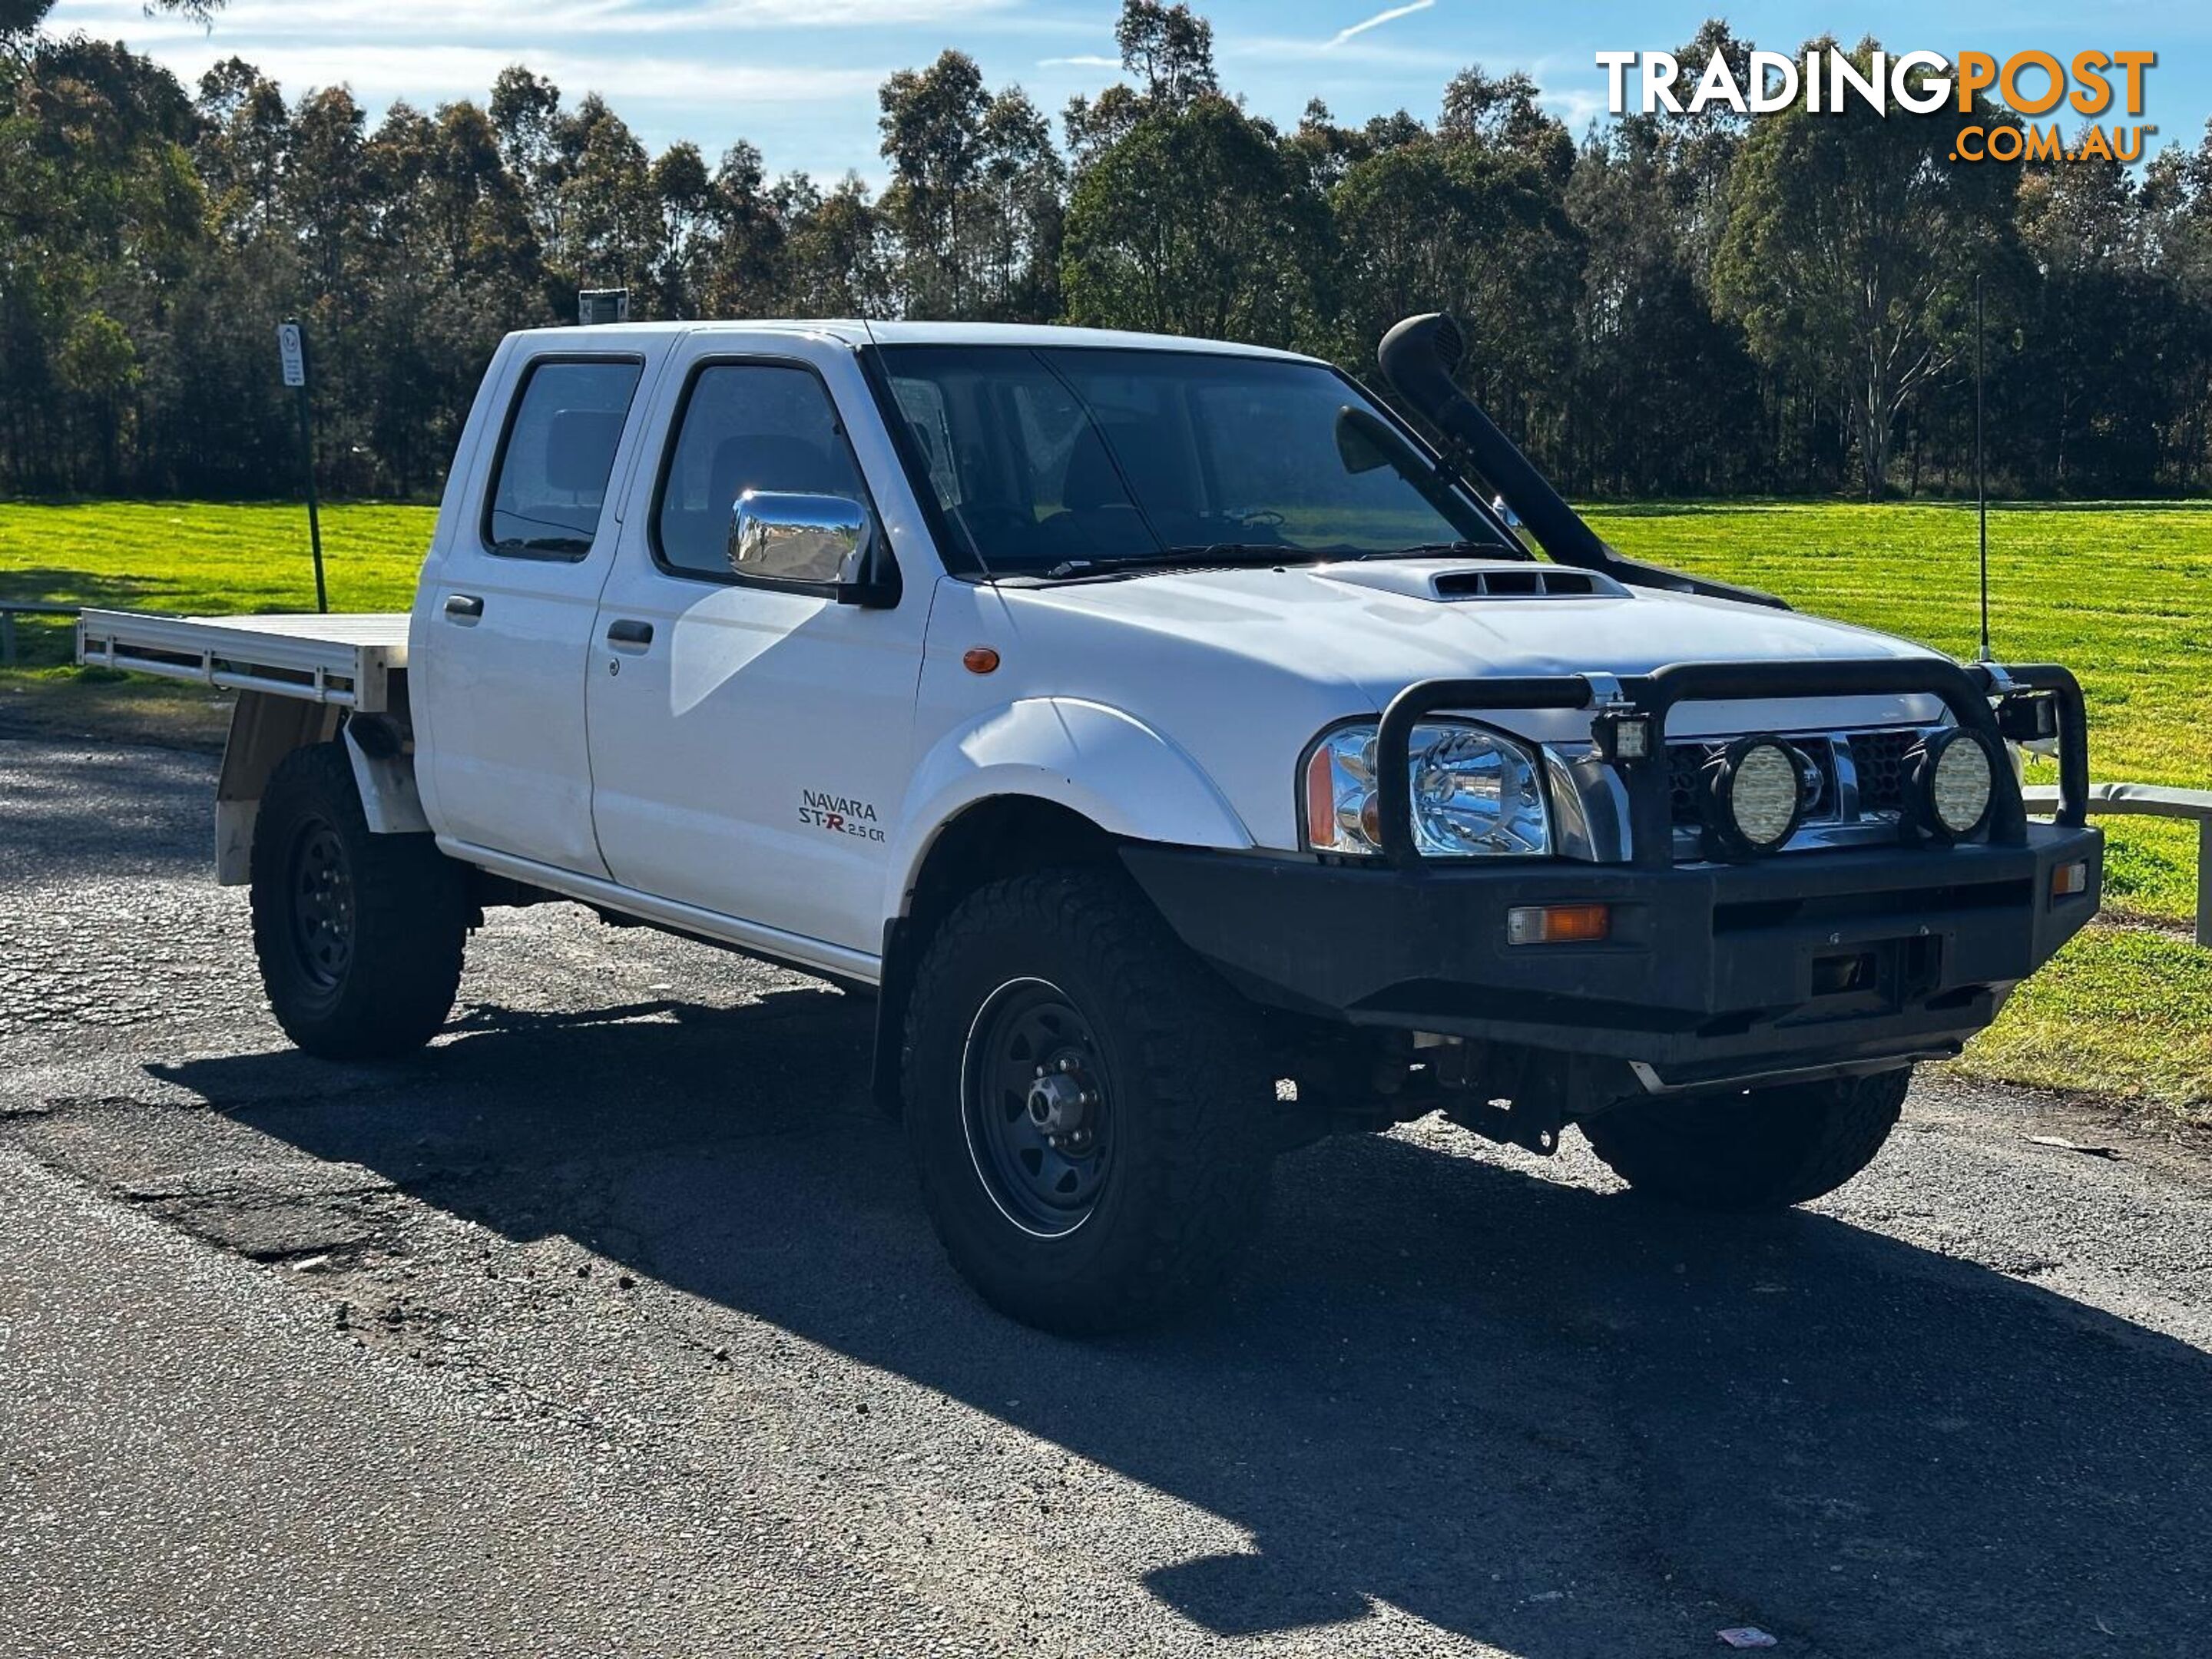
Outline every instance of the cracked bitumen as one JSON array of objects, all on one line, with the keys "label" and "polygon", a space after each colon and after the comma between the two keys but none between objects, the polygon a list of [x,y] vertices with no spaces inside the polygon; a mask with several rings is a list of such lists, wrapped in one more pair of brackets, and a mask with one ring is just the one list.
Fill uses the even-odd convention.
[{"label": "cracked bitumen", "polygon": [[[2202,1651],[2212,1614],[2198,1562],[2212,1522],[2212,1181],[2199,1164],[2048,1099],[1924,1081],[1889,1152],[1835,1199],[1788,1216],[1716,1223],[1626,1198],[1574,1139],[1554,1161],[1499,1151],[1436,1122],[1307,1150],[1278,1167],[1273,1221],[1222,1304],[1171,1330],[1086,1346],[1016,1328],[980,1307],[946,1267],[917,1205],[897,1136],[866,1099],[866,1008],[810,980],[556,906],[495,915],[475,940],[452,1030],[416,1060],[343,1066],[290,1052],[260,1004],[242,899],[208,872],[212,762],[202,755],[0,740],[0,1654],[702,1653],[1708,1653],[1719,1627],[1757,1624],[1796,1654],[2176,1655]],[[2112,1160],[2035,1146],[2034,1133],[2117,1147]]]}]

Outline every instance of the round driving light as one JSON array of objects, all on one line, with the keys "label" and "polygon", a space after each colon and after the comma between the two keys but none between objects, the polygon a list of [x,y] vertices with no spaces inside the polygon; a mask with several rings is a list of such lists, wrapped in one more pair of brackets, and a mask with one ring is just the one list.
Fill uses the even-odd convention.
[{"label": "round driving light", "polygon": [[1723,849],[1738,854],[1771,853],[1786,843],[1798,829],[1803,809],[1804,781],[1800,757],[1775,738],[1754,738],[1739,740],[1711,763],[1709,771],[1709,822]]},{"label": "round driving light", "polygon": [[1976,734],[1954,727],[1932,736],[1921,748],[1911,769],[1923,829],[1943,840],[1958,840],[1972,836],[1987,819],[1994,796],[1994,771],[1988,747]]}]

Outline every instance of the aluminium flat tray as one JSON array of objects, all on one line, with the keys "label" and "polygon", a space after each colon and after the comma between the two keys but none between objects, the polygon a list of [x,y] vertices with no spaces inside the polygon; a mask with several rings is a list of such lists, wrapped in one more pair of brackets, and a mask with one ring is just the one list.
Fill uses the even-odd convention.
[{"label": "aluminium flat tray", "polygon": [[77,623],[77,659],[80,663],[222,687],[296,697],[372,714],[387,708],[392,674],[406,667],[409,617],[404,613],[272,614],[208,618],[169,617],[116,611],[86,610]]}]

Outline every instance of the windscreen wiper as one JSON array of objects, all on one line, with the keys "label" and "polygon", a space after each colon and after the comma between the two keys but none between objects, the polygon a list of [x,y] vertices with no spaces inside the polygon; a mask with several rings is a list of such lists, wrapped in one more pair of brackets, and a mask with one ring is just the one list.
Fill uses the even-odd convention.
[{"label": "windscreen wiper", "polygon": [[1527,560],[1530,556],[1525,548],[1510,548],[1494,542],[1463,540],[1425,543],[1359,554],[1360,561],[1413,557],[1470,556]]},{"label": "windscreen wiper", "polygon": [[1215,566],[1225,568],[1265,567],[1292,562],[1310,563],[1331,556],[1324,553],[1282,545],[1225,542],[1164,548],[1158,551],[1101,559],[1069,559],[1042,573],[1054,580],[1114,574],[1121,571]]}]

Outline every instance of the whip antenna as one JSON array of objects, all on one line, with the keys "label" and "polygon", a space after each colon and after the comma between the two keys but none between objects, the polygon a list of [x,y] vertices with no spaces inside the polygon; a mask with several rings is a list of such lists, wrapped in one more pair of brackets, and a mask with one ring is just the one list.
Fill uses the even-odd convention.
[{"label": "whip antenna", "polygon": [[1990,644],[1989,563],[1984,431],[1984,309],[1982,274],[1977,271],[1975,289],[1975,416],[1974,439],[1979,545],[1979,604],[1980,643],[1978,662],[1989,663],[1994,660]]}]

